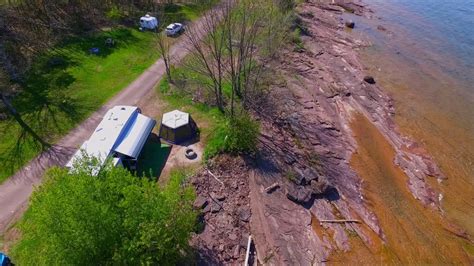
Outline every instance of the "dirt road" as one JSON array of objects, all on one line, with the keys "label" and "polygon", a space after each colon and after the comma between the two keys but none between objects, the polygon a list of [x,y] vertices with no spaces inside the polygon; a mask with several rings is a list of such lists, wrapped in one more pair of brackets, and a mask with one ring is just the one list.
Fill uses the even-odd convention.
[{"label": "dirt road", "polygon": [[[83,122],[70,132],[49,150],[39,155],[14,175],[0,185],[0,236],[4,233],[10,224],[22,215],[27,206],[29,197],[33,190],[34,186],[40,183],[45,170],[53,166],[65,165],[81,144],[90,137],[91,133],[102,119],[107,110],[116,105],[136,105],[140,106],[141,102],[153,95],[155,87],[165,72],[165,66],[162,59],[157,61],[132,83],[124,89]],[[174,65],[178,63],[188,54],[188,48],[184,35],[180,37],[170,51]],[[201,18],[195,21],[190,27],[201,29],[203,28],[204,19]],[[194,31],[192,32],[204,35],[202,30]]]}]

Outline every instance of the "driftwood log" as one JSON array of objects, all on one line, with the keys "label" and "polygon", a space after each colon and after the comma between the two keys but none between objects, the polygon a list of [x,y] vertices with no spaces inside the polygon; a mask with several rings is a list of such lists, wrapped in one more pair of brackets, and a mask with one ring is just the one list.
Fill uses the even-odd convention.
[{"label": "driftwood log", "polygon": [[280,186],[279,183],[278,184],[277,182],[273,184],[264,189],[265,192],[268,193],[272,192],[274,190]]},{"label": "driftwood log", "polygon": [[207,168],[207,171],[209,174],[210,175],[217,181],[222,185],[224,186],[224,183],[216,176],[209,170]]},{"label": "driftwood log", "polygon": [[350,219],[339,219],[337,220],[320,220],[320,223],[361,223],[361,221],[360,220]]}]

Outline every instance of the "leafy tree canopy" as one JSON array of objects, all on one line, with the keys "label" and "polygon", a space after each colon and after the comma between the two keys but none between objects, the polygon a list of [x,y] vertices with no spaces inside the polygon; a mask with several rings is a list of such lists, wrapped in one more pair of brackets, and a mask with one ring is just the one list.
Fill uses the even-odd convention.
[{"label": "leafy tree canopy", "polygon": [[42,185],[33,193],[29,209],[18,226],[22,233],[22,237],[13,248],[13,258],[15,263],[23,265],[73,265],[102,264],[176,264],[189,252],[188,240],[195,226],[196,214],[191,207],[195,196],[193,189],[184,183],[185,174],[181,172],[173,173],[168,184],[162,188],[153,180],[137,178],[124,169],[108,167],[101,169],[97,176],[91,176],[89,167],[81,167],[72,173],[64,169],[54,168],[48,172]]}]

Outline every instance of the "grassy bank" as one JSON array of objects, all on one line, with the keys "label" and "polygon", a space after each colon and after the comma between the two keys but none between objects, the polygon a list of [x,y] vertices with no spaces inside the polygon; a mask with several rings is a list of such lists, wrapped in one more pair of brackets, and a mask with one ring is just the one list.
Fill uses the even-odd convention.
[{"label": "grassy bank", "polygon": [[[186,91],[178,88],[174,85],[170,84],[166,78],[163,78],[157,88],[157,92],[161,100],[162,100],[166,103],[165,112],[177,109],[190,113],[191,115],[198,125],[200,137],[200,141],[205,146],[212,137],[217,126],[225,121],[225,115],[219,111],[217,107],[207,105],[203,103],[195,102],[192,99],[192,95],[186,92],[195,90],[196,83],[192,84],[188,83]],[[195,79],[182,68],[178,68],[174,70],[174,74],[180,76],[180,79],[194,80]]]},{"label": "grassy bank", "polygon": [[[118,27],[90,35],[68,40],[46,54],[41,56],[35,61],[24,82],[24,90],[14,99],[14,105],[33,129],[49,143],[54,143],[135,79],[160,57],[155,47],[154,37],[152,32],[141,32],[133,28]],[[37,155],[42,150],[27,135],[20,139],[21,129],[12,119],[0,123],[0,182],[13,174],[26,163]],[[183,5],[169,5],[162,23],[166,24],[170,21],[188,21],[198,18],[201,13],[211,6]],[[115,40],[115,45],[111,47],[106,46],[105,41],[108,37]],[[100,48],[97,55],[90,52],[93,47]]]},{"label": "grassy bank", "polygon": [[[196,95],[201,94],[203,85],[209,82],[206,77],[189,71],[184,67],[180,67],[173,70],[174,76],[175,84],[170,84],[166,78],[162,79],[157,89],[160,99],[167,103],[166,111],[177,109],[190,113],[198,125],[200,132],[200,141],[204,148],[204,152],[203,157],[205,161],[213,157],[222,153],[238,154],[243,153],[251,153],[255,151],[256,141],[259,131],[259,123],[253,120],[249,114],[241,109],[239,109],[239,114],[232,117],[227,113],[223,113],[214,105],[201,100]],[[225,81],[224,87],[230,87],[229,83]]]}]

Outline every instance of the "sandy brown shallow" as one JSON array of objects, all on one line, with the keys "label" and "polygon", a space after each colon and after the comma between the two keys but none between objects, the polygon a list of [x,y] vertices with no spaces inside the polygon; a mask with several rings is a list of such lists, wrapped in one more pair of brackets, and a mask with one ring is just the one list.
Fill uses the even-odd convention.
[{"label": "sandy brown shallow", "polygon": [[[383,263],[420,264],[469,264],[469,257],[463,250],[463,240],[452,234],[448,229],[448,224],[442,220],[438,213],[419,204],[411,195],[406,186],[407,177],[400,168],[393,164],[395,153],[392,147],[376,128],[363,116],[359,114],[354,117],[351,127],[355,135],[359,148],[351,160],[351,165],[359,174],[364,181],[364,193],[366,197],[367,203],[376,214],[385,233],[386,239],[386,244],[376,252]],[[351,256],[347,256],[346,260],[351,261]]]},{"label": "sandy brown shallow", "polygon": [[[472,103],[469,104],[469,98],[459,93],[460,87],[464,85],[431,66],[416,70],[415,74],[409,70],[413,67],[407,62],[386,51],[374,52],[371,48],[363,53],[362,58],[364,62],[376,76],[385,89],[394,97],[397,108],[397,113],[395,120],[401,131],[405,134],[419,140],[433,157],[448,180],[439,184],[433,184],[443,192],[443,207],[448,217],[465,228],[472,236],[474,232],[474,205],[471,203],[474,199],[474,109]],[[394,39],[395,42],[403,42],[407,40]],[[376,68],[382,68],[382,72],[377,71]]]}]

